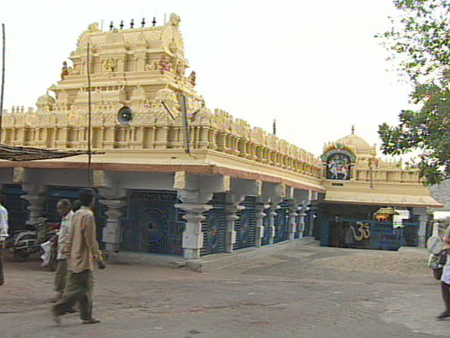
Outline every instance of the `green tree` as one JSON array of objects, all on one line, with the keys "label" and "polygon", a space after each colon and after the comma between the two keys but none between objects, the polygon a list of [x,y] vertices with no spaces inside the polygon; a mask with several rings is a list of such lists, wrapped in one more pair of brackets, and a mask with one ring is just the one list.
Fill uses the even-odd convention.
[{"label": "green tree", "polygon": [[392,52],[401,72],[407,76],[414,86],[414,90],[411,95],[412,102],[420,107],[417,111],[409,110],[402,111],[399,116],[400,122],[397,126],[390,126],[385,123],[379,126],[379,133],[382,140],[381,150],[386,154],[396,155],[405,154],[418,149],[421,153],[410,165],[419,169],[427,184],[435,184],[450,177],[450,43],[450,0],[395,0],[394,4],[397,9],[397,16],[392,19],[392,29],[375,37],[382,39],[384,46]]}]

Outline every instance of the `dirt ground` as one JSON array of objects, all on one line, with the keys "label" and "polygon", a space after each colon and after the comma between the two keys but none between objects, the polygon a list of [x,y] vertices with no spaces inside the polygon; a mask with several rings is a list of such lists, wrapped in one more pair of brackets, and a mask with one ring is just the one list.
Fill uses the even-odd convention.
[{"label": "dirt ground", "polygon": [[38,261],[17,264],[10,257],[6,263],[6,284],[0,288],[0,338],[103,337],[119,338],[176,337],[184,338],[259,337],[328,337],[450,337],[450,321],[437,321],[434,317],[443,310],[439,286],[427,264],[428,255],[425,250],[405,248],[395,252],[324,248],[312,244],[294,248],[287,248],[269,256],[244,260],[234,266],[206,273],[198,273],[182,268],[167,268],[142,265],[108,265],[106,270],[96,272],[94,312],[103,322],[96,325],[81,325],[77,314],[65,315],[62,325],[57,326],[50,320],[48,300],[53,296],[52,287],[53,273],[40,268]]}]

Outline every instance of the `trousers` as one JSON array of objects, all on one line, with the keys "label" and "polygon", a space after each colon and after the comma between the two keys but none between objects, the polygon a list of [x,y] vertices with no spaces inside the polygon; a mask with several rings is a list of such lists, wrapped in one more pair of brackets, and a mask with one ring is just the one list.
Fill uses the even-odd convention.
[{"label": "trousers", "polygon": [[66,285],[67,275],[67,261],[66,259],[62,259],[57,261],[56,276],[55,274],[54,287],[55,291],[59,293],[63,293],[65,289]]},{"label": "trousers", "polygon": [[88,320],[92,318],[92,303],[93,281],[93,272],[90,270],[85,270],[79,273],[75,273],[69,272],[66,283],[66,287],[62,299],[57,302],[53,307],[52,310],[54,314],[60,316],[66,314],[77,302],[80,312],[80,318],[83,320]]}]

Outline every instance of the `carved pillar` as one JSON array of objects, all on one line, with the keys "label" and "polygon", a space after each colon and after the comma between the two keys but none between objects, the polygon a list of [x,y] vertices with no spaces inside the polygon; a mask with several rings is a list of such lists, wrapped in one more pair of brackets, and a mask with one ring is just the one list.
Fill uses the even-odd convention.
[{"label": "carved pillar", "polygon": [[256,237],[255,246],[259,248],[262,244],[262,239],[264,236],[264,224],[263,222],[265,217],[268,215],[263,211],[269,207],[269,205],[265,203],[264,203],[262,198],[259,198],[256,204],[255,210],[256,226]]},{"label": "carved pillar", "polygon": [[58,140],[56,144],[57,148],[65,148],[67,147],[68,133],[68,129],[67,127],[63,127],[59,129],[59,131]]},{"label": "carved pillar", "polygon": [[200,258],[200,252],[203,245],[203,239],[204,235],[202,231],[202,222],[205,218],[203,213],[213,208],[213,205],[206,204],[212,197],[213,193],[201,193],[197,190],[178,190],[178,198],[184,203],[174,205],[187,213],[182,217],[187,221],[183,235],[182,245],[184,252],[184,257],[188,259],[196,259]]},{"label": "carved pillar", "polygon": [[289,207],[288,219],[289,225],[289,240],[294,240],[295,238],[295,234],[297,230],[297,227],[296,218],[299,214],[297,213],[298,207],[298,205],[295,200],[290,200]]},{"label": "carved pillar", "polygon": [[413,208],[413,214],[420,217],[418,217],[419,222],[418,239],[418,246],[421,247],[426,247],[426,229],[427,221],[426,208]]},{"label": "carved pillar", "polygon": [[270,203],[268,211],[269,223],[267,226],[267,232],[268,230],[270,235],[269,238],[269,244],[273,244],[274,240],[275,232],[275,217],[277,214],[276,210],[279,208],[277,204],[281,203],[286,196],[286,186],[283,184],[267,183],[263,183],[261,194],[263,201],[270,201]]},{"label": "carved pillar", "polygon": [[269,219],[268,230],[270,235],[269,239],[269,243],[271,246],[274,242],[275,232],[275,216],[277,216],[277,212],[276,211],[278,208],[278,203],[276,202],[271,202],[269,207],[268,216],[269,214]]},{"label": "carved pillar", "polygon": [[206,149],[209,147],[210,141],[208,137],[210,129],[209,127],[203,126],[202,126],[200,130],[201,132],[201,136],[199,142],[199,148],[202,149]]},{"label": "carved pillar", "polygon": [[44,188],[42,185],[31,183],[22,183],[22,189],[27,193],[20,197],[26,200],[31,204],[26,208],[30,211],[27,224],[34,224],[39,222],[39,218],[42,216],[44,208],[44,203],[46,199],[44,193]]},{"label": "carved pillar", "polygon": [[206,175],[204,176],[189,174],[185,172],[176,172],[174,179],[174,189],[178,189],[178,196],[182,203],[174,205],[187,213],[182,217],[187,221],[183,235],[182,246],[184,250],[184,257],[190,259],[196,259],[200,257],[200,251],[203,246],[202,222],[206,217],[202,214],[214,207],[211,205],[207,204],[212,198],[214,192],[226,192],[230,190],[230,178],[226,176],[212,175]]},{"label": "carved pillar", "polygon": [[146,58],[146,54],[145,49],[144,51],[140,51],[135,53],[135,71],[140,72],[145,71]]},{"label": "carved pillar", "polygon": [[168,126],[161,126],[156,129],[156,138],[154,143],[155,145],[155,149],[165,149],[167,148],[167,144],[169,128]]},{"label": "carved pillar", "polygon": [[104,198],[99,201],[100,204],[104,205],[109,209],[104,213],[107,217],[106,225],[103,229],[102,234],[102,240],[106,245],[106,249],[109,255],[110,259],[114,259],[120,248],[120,244],[122,241],[122,231],[120,221],[120,219],[123,214],[123,209],[126,204],[126,190],[122,189],[100,188],[99,191]]},{"label": "carved pillar", "polygon": [[233,247],[236,241],[235,221],[240,218],[237,216],[237,212],[246,208],[239,205],[244,199],[246,195],[240,194],[236,194],[232,192],[226,194],[226,199],[225,213],[226,215],[226,227],[225,248],[225,252],[231,253],[233,251]]},{"label": "carved pillar", "polygon": [[[307,206],[308,202],[307,201],[303,201],[302,205],[298,208],[299,216],[300,216],[299,219],[298,226],[299,238],[303,238],[305,234],[304,233],[305,227],[305,221]],[[310,235],[308,234],[306,234],[306,235]]]}]

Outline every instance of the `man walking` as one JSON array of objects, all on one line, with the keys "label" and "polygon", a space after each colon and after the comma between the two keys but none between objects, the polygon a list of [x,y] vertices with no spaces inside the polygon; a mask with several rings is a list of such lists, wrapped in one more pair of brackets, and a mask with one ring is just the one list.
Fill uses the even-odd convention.
[{"label": "man walking", "polygon": [[2,200],[2,196],[0,193],[0,286],[4,284],[3,260],[3,254],[4,242],[8,236],[8,212],[6,208],[1,204]]},{"label": "man walking", "polygon": [[57,202],[57,210],[58,214],[62,217],[60,229],[58,233],[57,261],[57,266],[54,284],[55,290],[57,293],[53,302],[57,303],[56,302],[62,298],[66,284],[67,274],[67,258],[63,251],[66,245],[70,230],[70,225],[72,217],[74,213],[71,209],[71,205],[70,201],[66,199],[63,199]]},{"label": "man walking", "polygon": [[73,215],[66,249],[64,251],[68,257],[68,264],[69,276],[66,283],[67,283],[62,299],[57,302],[52,308],[52,312],[55,322],[60,323],[60,317],[66,313],[72,307],[77,303],[79,304],[80,316],[84,324],[93,324],[101,322],[92,316],[92,299],[93,279],[94,263],[98,264],[99,268],[105,268],[96,238],[96,228],[94,216],[92,210],[95,204],[95,197],[94,192],[90,189],[83,189],[80,193],[81,208]]}]

